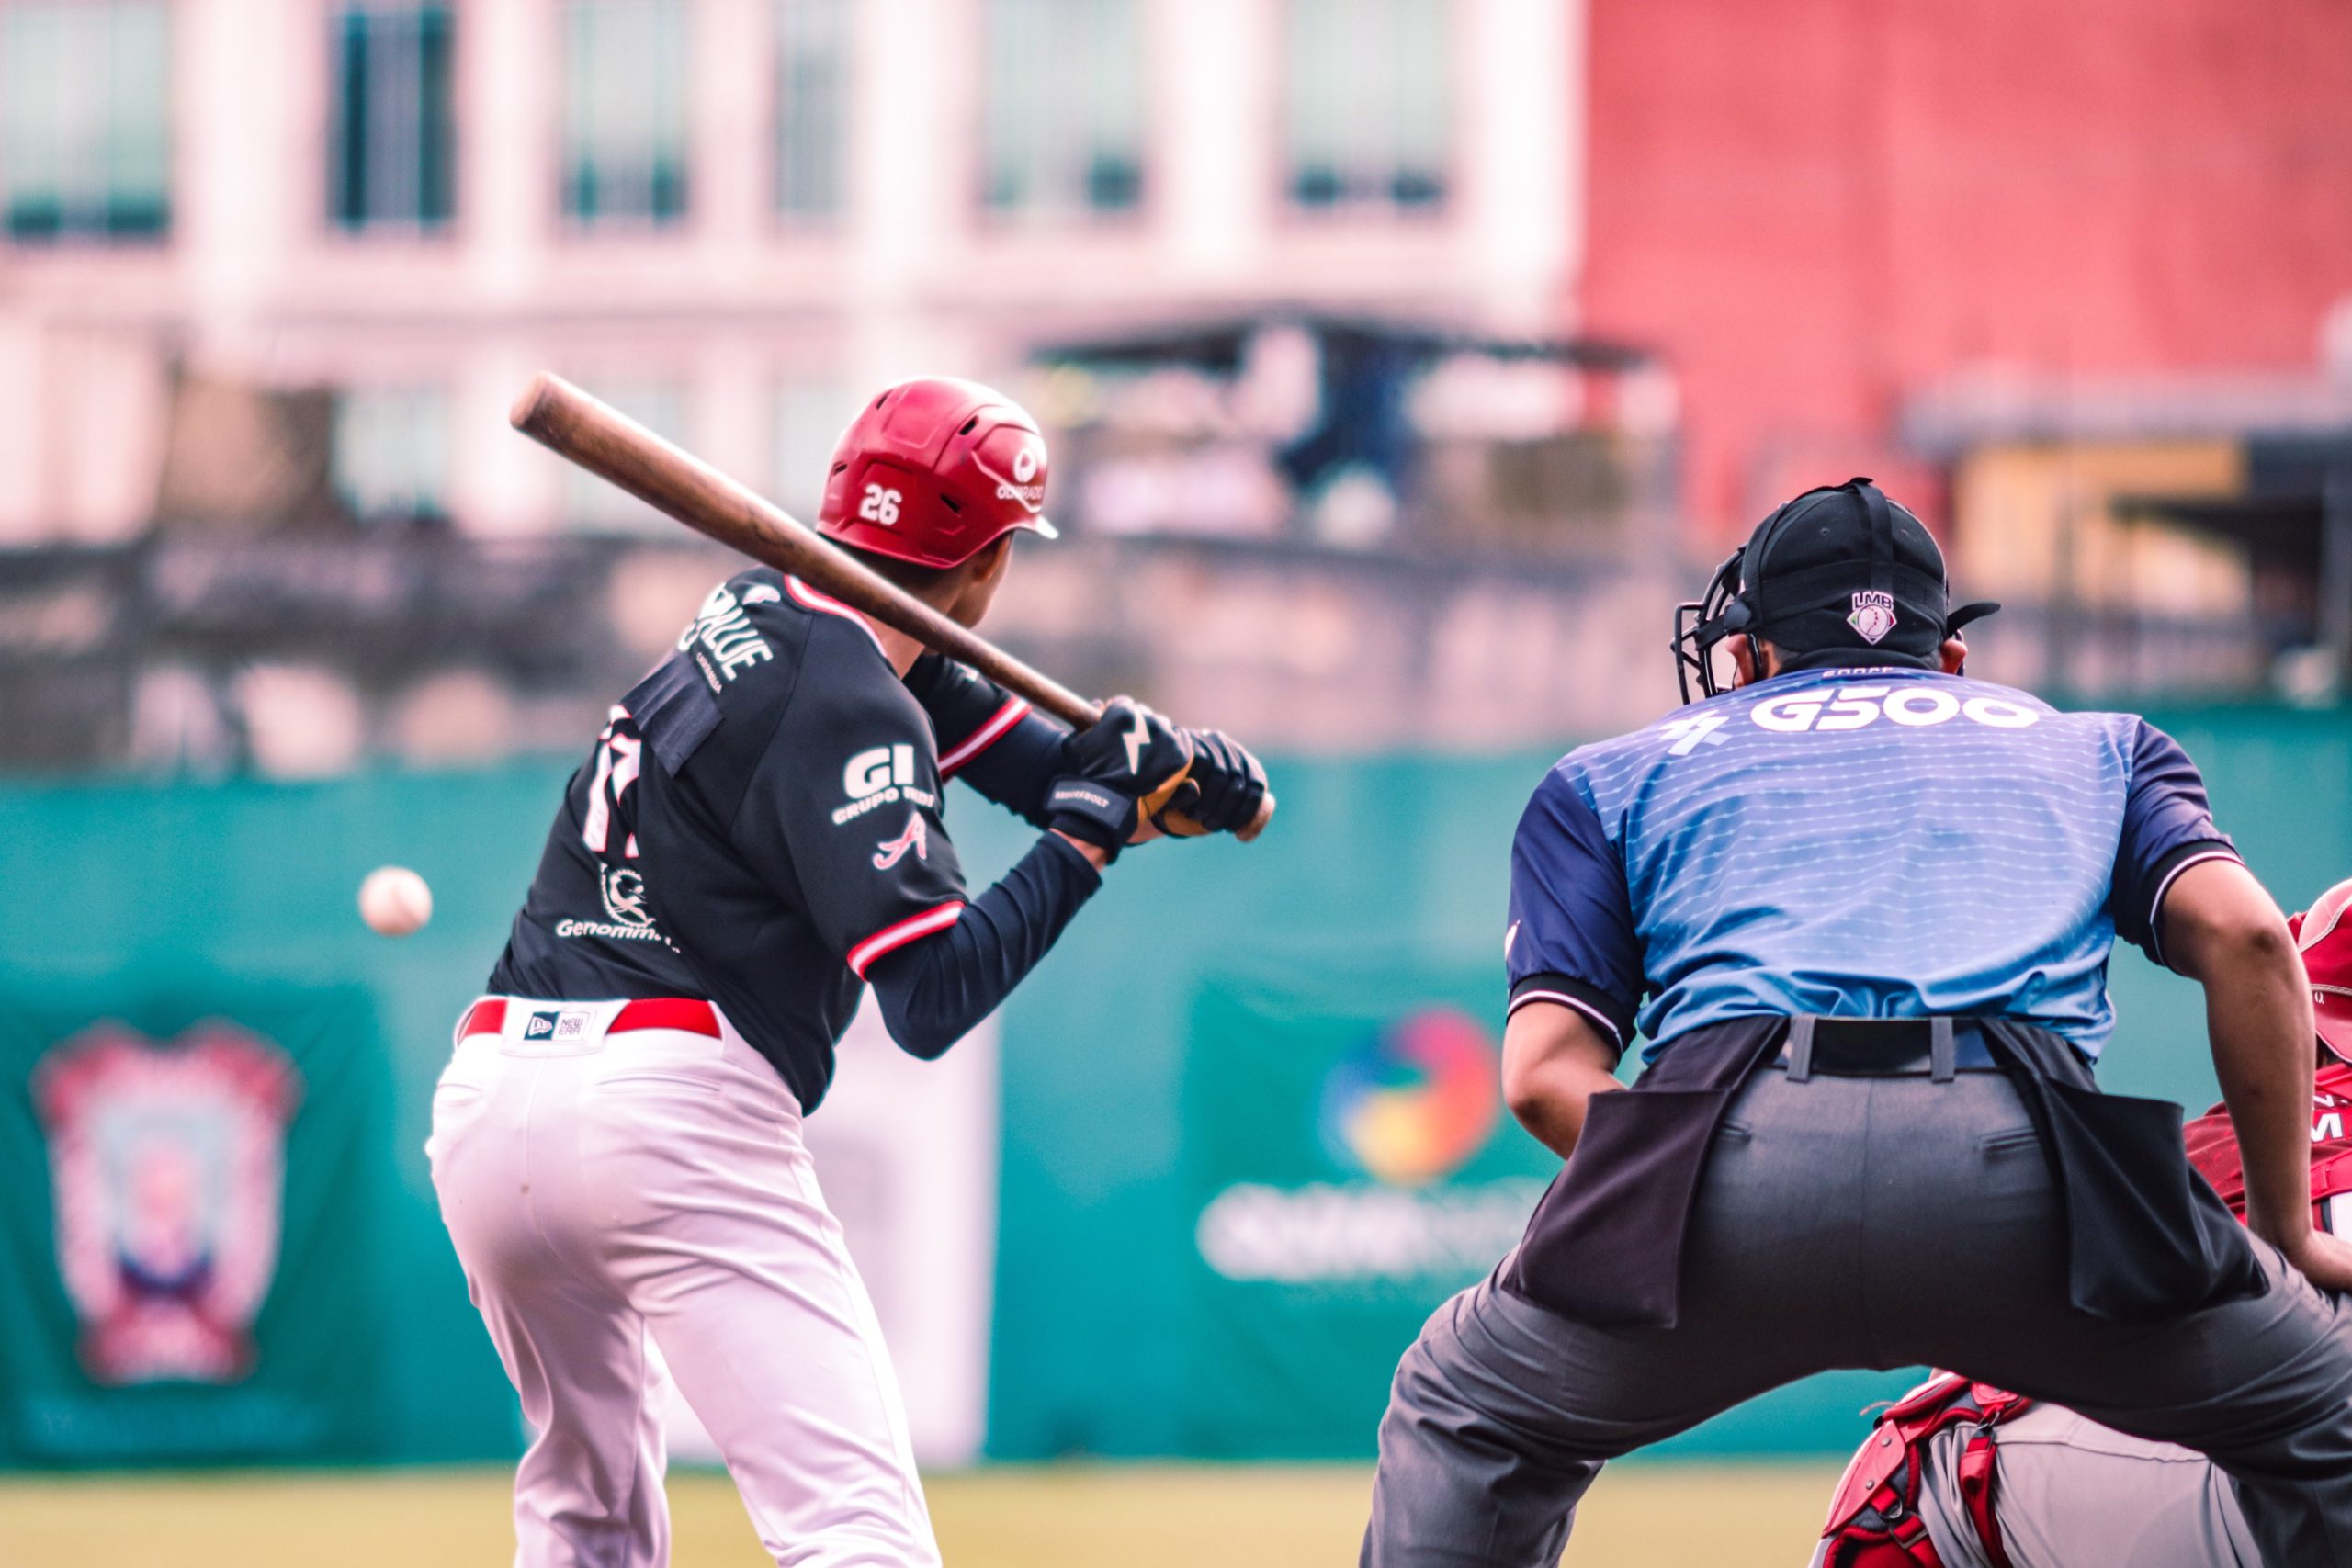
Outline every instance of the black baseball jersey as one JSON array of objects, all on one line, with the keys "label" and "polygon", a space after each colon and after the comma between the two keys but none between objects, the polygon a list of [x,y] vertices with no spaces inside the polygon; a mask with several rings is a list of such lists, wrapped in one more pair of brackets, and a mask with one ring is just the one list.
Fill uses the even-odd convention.
[{"label": "black baseball jersey", "polygon": [[854,1011],[868,966],[886,954],[955,924],[966,906],[963,874],[941,818],[943,777],[989,750],[1028,754],[1012,788],[988,792],[1034,818],[1063,733],[975,673],[929,656],[902,682],[862,616],[800,582],[763,567],[714,589],[673,653],[616,705],[593,754],[571,779],[526,900],[490,982],[492,992],[565,999],[705,996],[773,1063],[805,1111],[816,1108],[831,1077],[835,1044]]}]

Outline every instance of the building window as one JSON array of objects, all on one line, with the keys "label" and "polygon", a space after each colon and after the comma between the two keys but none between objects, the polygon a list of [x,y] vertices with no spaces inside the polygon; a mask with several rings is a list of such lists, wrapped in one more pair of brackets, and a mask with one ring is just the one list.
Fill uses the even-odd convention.
[{"label": "building window", "polygon": [[447,516],[449,418],[447,401],[436,388],[357,389],[339,393],[334,400],[329,468],[334,489],[345,512],[364,523]]},{"label": "building window", "polygon": [[[565,517],[573,528],[593,532],[673,533],[676,528],[655,509],[607,481],[574,466],[566,465]],[[672,443],[685,445],[686,389],[677,382],[651,380],[584,380],[583,389],[622,414]]]},{"label": "building window", "polygon": [[841,209],[850,57],[851,15],[848,0],[781,0],[778,13],[776,201],[779,212],[795,219],[820,220],[835,216]]},{"label": "building window", "polygon": [[1134,0],[989,0],[987,6],[983,200],[989,212],[1008,217],[1053,220],[1129,211],[1138,204],[1142,186],[1143,82],[1139,9]]},{"label": "building window", "polygon": [[169,220],[168,7],[160,0],[15,0],[0,5],[0,181],[7,235],[19,241],[153,239],[165,233]]},{"label": "building window", "polygon": [[1289,0],[1284,86],[1289,198],[1299,209],[1430,209],[1446,196],[1450,149],[1448,0]]},{"label": "building window", "polygon": [[428,228],[446,222],[452,211],[453,158],[451,92],[452,22],[447,6],[431,1],[364,0],[342,6],[336,21],[334,100],[330,199],[334,221],[349,231],[381,225]]},{"label": "building window", "polygon": [[564,7],[563,203],[567,215],[584,223],[670,223],[682,217],[687,201],[686,6],[683,0],[567,0]]}]

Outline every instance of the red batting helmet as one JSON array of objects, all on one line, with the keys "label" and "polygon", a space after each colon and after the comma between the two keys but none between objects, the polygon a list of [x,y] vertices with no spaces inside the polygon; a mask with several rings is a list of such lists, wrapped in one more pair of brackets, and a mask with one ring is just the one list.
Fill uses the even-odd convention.
[{"label": "red batting helmet", "polygon": [[2352,878],[2328,888],[2295,923],[2298,944],[2312,992],[2318,1030],[2322,1042],[2337,1056],[2352,1061]]},{"label": "red batting helmet", "polygon": [[1035,422],[1009,399],[979,383],[947,378],[922,378],[895,385],[870,400],[843,434],[831,458],[818,522],[820,532],[845,545],[928,567],[955,567],[1008,531],[1023,528],[1054,538],[1057,530],[1041,515],[1047,476],[1046,444]]}]

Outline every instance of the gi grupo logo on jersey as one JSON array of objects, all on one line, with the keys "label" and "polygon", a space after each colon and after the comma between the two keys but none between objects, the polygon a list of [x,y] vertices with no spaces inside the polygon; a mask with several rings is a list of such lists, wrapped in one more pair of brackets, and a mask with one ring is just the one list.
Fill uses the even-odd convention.
[{"label": "gi grupo logo on jersey", "polygon": [[1494,1154],[1501,1118],[1498,1049],[1486,1025],[1459,1007],[1422,1005],[1377,1021],[1339,1051],[1289,1109],[1295,1143],[1285,1147],[1268,1137],[1261,1153],[1233,1163],[1264,1171],[1317,1169],[1328,1174],[1309,1180],[1230,1180],[1210,1197],[1195,1224],[1195,1239],[1203,1262],[1224,1280],[1351,1291],[1377,1287],[1414,1293],[1474,1279],[1517,1240],[1543,1187],[1511,1146]]},{"label": "gi grupo logo on jersey", "polygon": [[843,826],[878,808],[903,800],[925,808],[936,807],[937,795],[918,785],[914,749],[910,744],[901,743],[862,750],[852,756],[842,768],[842,782],[847,803],[832,811],[830,818],[836,826]]}]

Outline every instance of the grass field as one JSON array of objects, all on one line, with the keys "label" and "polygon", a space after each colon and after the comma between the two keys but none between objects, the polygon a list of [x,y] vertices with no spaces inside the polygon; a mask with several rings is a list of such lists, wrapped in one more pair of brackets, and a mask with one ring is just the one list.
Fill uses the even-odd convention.
[{"label": "grass field", "polygon": [[[503,1564],[512,1555],[506,1472],[472,1470],[0,1477],[0,1563],[11,1568],[432,1568]],[[1369,1470],[1358,1467],[1060,1466],[992,1469],[933,1477],[928,1489],[946,1562],[956,1568],[1296,1568],[1352,1563],[1368,1499]],[[1618,1467],[1603,1479],[1582,1512],[1568,1562],[1581,1568],[1650,1568],[1668,1562],[1706,1562],[1716,1568],[1795,1568],[1805,1561],[1837,1474],[1837,1465],[1661,1462]],[[729,1482],[718,1474],[683,1472],[671,1477],[677,1568],[758,1568],[765,1562]]]}]

